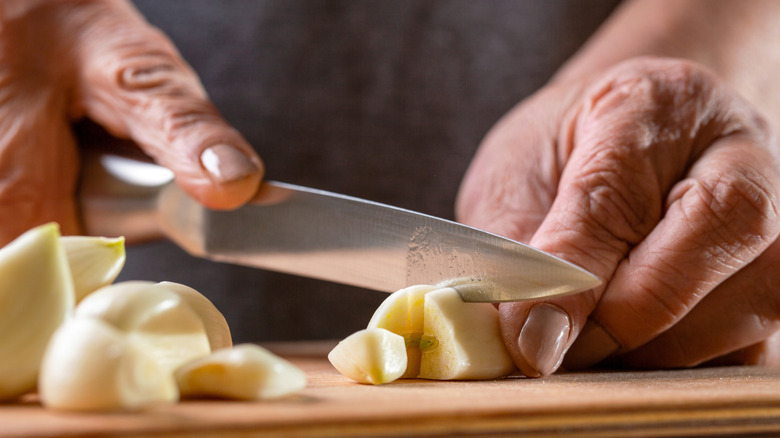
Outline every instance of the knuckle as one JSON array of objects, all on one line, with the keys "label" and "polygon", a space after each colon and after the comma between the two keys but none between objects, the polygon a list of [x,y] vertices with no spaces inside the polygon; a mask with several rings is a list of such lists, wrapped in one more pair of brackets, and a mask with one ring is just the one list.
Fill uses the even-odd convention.
[{"label": "knuckle", "polygon": [[584,162],[575,178],[576,187],[587,201],[583,206],[589,217],[611,237],[635,246],[661,219],[664,193],[677,175],[687,166],[692,141],[701,125],[707,118],[702,114],[704,105],[713,86],[705,71],[691,62],[652,58],[638,58],[623,63],[607,74],[604,81],[587,95],[576,129],[576,143],[580,150],[578,158]]},{"label": "knuckle", "polygon": [[712,80],[711,74],[702,66],[690,60],[650,57],[637,57],[619,63],[610,71],[615,83],[631,83],[644,78],[651,87],[641,89],[657,95],[668,95],[671,99],[679,95],[682,90],[684,95],[693,96]]},{"label": "knuckle", "polygon": [[179,132],[198,126],[211,126],[217,123],[221,123],[221,119],[216,110],[210,103],[203,101],[188,100],[175,102],[167,101],[158,102],[160,108],[158,112],[160,114],[163,125],[163,131],[168,133],[172,136],[177,136]]},{"label": "knuckle", "polygon": [[[103,22],[88,40],[84,35],[80,41],[88,41],[79,46],[78,55],[82,61],[81,69],[87,81],[93,84],[101,84],[102,92],[119,93],[128,104],[143,104],[147,96],[167,97],[172,99],[194,95],[203,98],[206,94],[196,74],[181,57],[172,42],[159,30],[145,23],[127,23],[123,21],[116,32],[109,34],[104,29],[110,25]],[[121,17],[113,18],[119,22]]]},{"label": "knuckle", "polygon": [[165,96],[173,98],[192,95],[206,96],[194,73],[173,54],[166,51],[152,49],[137,52],[118,60],[114,69],[114,82],[118,89],[131,93],[153,94],[159,96]]},{"label": "knuckle", "polygon": [[114,52],[115,62],[112,70],[115,84],[119,89],[129,92],[143,92],[175,97],[178,96],[195,94],[203,96],[205,94],[196,75],[180,57],[173,46],[162,36],[157,31],[149,29],[146,38],[140,38],[122,44],[121,51]]},{"label": "knuckle", "polygon": [[122,88],[129,91],[140,90],[149,90],[156,89],[171,93],[176,93],[180,87],[176,83],[181,82],[180,75],[176,75],[176,67],[169,56],[163,52],[148,52],[141,55],[137,55],[124,61],[126,65],[120,65],[116,73],[116,82]]},{"label": "knuckle", "polygon": [[[714,83],[714,77],[701,67],[689,61],[657,58],[641,57],[622,62],[608,72],[592,94],[590,105],[596,114],[615,109],[619,104],[621,111],[628,110],[635,114],[652,115],[655,120],[664,121],[672,121],[679,118],[688,117],[701,109],[701,102],[706,100],[710,93]],[[664,123],[670,127],[675,123]]]},{"label": "knuckle", "polygon": [[113,88],[118,90],[129,111],[159,127],[173,139],[181,131],[200,124],[206,125],[221,120],[217,110],[208,99],[197,77],[172,49],[168,50],[157,47],[151,47],[145,42],[137,42],[135,48],[126,48],[129,52],[117,58],[113,70]]},{"label": "knuckle", "polygon": [[[633,246],[643,239],[658,221],[661,210],[660,193],[645,182],[654,180],[636,176],[637,169],[630,166],[631,160],[622,159],[620,151],[613,149],[604,152],[610,156],[598,161],[603,164],[598,168],[593,169],[574,183],[583,194],[585,205],[581,206],[581,214],[591,223],[591,227],[605,239],[624,243],[629,246]],[[627,165],[614,165],[617,161]]]},{"label": "knuckle", "polygon": [[755,168],[743,162],[734,162],[730,172],[709,172],[692,185],[699,204],[703,212],[691,211],[689,216],[694,220],[701,220],[705,222],[707,232],[705,237],[714,242],[717,250],[727,256],[739,259],[751,259],[764,249],[778,236],[778,201],[776,191],[763,175]]},{"label": "knuckle", "polygon": [[[167,139],[146,139],[152,143],[167,141],[178,136],[180,131],[201,124],[205,126],[222,119],[209,99],[197,75],[181,57],[173,44],[162,32],[142,21],[134,19],[128,21],[126,16],[115,11],[111,14],[101,15],[101,24],[88,27],[93,30],[92,39],[82,34],[78,55],[83,61],[80,71],[83,76],[83,83],[78,90],[80,98],[91,111],[121,132],[132,127],[154,127],[156,132],[161,131]],[[119,30],[112,33],[104,31],[112,25]]]}]

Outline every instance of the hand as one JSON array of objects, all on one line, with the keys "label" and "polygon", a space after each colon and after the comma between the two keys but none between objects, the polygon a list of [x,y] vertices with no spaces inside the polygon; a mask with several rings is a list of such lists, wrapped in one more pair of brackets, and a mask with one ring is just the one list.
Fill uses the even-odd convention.
[{"label": "hand", "polygon": [[174,172],[177,183],[203,204],[215,208],[233,208],[250,199],[258,187],[263,171],[263,164],[241,135],[224,121],[210,102],[197,77],[181,58],[169,40],[151,26],[125,1],[98,0],[75,2],[52,0],[8,0],[0,4],[0,48],[0,208],[0,243],[5,243],[32,226],[49,221],[58,221],[64,233],[79,233],[78,212],[74,196],[79,168],[79,151],[71,129],[71,122],[87,116],[116,136],[133,140],[147,154]]},{"label": "hand", "polygon": [[645,368],[686,367],[710,361],[759,363],[777,359],[772,335],[780,329],[780,258],[778,200],[780,185],[780,152],[766,122],[711,72],[694,63],[673,59],[639,58],[620,63],[592,80],[554,82],[509,113],[486,138],[465,177],[456,209],[460,221],[529,243],[590,270],[604,280],[604,286],[582,294],[540,302],[500,304],[503,337],[519,369],[528,376],[548,375],[561,366],[580,369],[608,359],[619,365]]}]

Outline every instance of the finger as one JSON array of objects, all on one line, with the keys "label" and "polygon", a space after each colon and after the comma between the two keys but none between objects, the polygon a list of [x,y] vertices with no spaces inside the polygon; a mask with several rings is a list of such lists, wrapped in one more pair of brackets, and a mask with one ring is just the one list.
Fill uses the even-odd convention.
[{"label": "finger", "polygon": [[[574,132],[560,148],[568,154],[566,166],[561,176],[555,200],[546,218],[532,239],[531,244],[585,268],[606,281],[610,278],[620,261],[652,228],[660,217],[662,193],[664,189],[660,184],[650,148],[642,147],[646,141],[642,128],[654,123],[660,109],[652,94],[659,79],[648,79],[629,70],[628,74],[621,70],[607,76],[605,80],[587,92],[570,126],[562,126],[563,132]],[[579,295],[536,303],[507,303],[500,306],[502,332],[506,344],[518,368],[529,377],[551,374],[560,366],[563,356],[584,326],[602,291],[602,287]],[[685,156],[681,159],[669,160],[682,168]],[[691,148],[685,145],[675,148],[683,154]],[[655,145],[659,148],[674,149],[666,145]]]},{"label": "finger", "polygon": [[[561,120],[571,116],[567,112],[582,90],[567,88],[546,88],[524,102],[504,117],[485,138],[462,183],[456,204],[456,216],[460,222],[496,233],[523,242],[530,240],[547,214],[553,202],[563,163],[556,143],[565,143],[559,138]],[[552,307],[538,307],[534,317],[514,312],[502,314],[503,326],[519,327],[518,319],[533,321],[526,330],[557,334],[557,338],[529,335],[533,339],[543,339],[530,348],[539,353],[535,363],[529,366],[526,361],[514,359],[522,372],[530,377],[548,374],[556,367],[560,348],[567,339],[560,334],[562,329],[554,324],[562,324],[568,332],[568,315],[561,315]],[[507,345],[516,349],[517,335],[505,330],[502,334]],[[562,135],[567,138],[570,132],[564,131]],[[507,306],[501,305],[499,310],[505,310]]]},{"label": "finger", "polygon": [[[625,300],[610,312],[620,315],[623,310],[642,303],[649,290],[656,291],[662,277],[649,289],[655,271],[640,271],[645,277],[623,276],[617,268],[634,262],[634,252],[661,220],[666,194],[705,147],[740,123],[749,123],[732,114],[722,115],[723,109],[733,107],[730,96],[723,93],[709,74],[691,64],[667,60],[641,59],[622,64],[607,75],[607,79],[588,93],[576,123],[570,158],[562,175],[557,196],[548,215],[531,241],[532,245],[548,251],[585,268],[607,281],[607,290],[631,289],[633,301]],[[561,364],[561,355],[566,352],[585,326],[588,316],[602,299],[603,287],[587,293],[538,303],[514,303],[502,305],[502,329],[510,352],[521,370],[543,375],[555,370]],[[590,343],[586,353],[604,358],[622,346],[623,338],[634,334],[621,326],[598,330],[598,343]],[[683,284],[705,291],[715,277],[704,276],[685,283],[676,278],[671,279],[680,298],[679,311],[687,310],[702,294],[691,293]],[[704,221],[689,230],[679,219],[670,222],[678,225],[677,234],[669,239],[690,242],[696,237],[706,237],[712,226]],[[672,247],[652,246],[659,255],[674,251]],[[741,266],[735,265],[723,278]]]},{"label": "finger", "polygon": [[[644,344],[676,324],[693,308],[704,305],[700,301],[717,285],[752,261],[778,236],[777,211],[778,201],[775,187],[780,187],[780,177],[776,168],[777,160],[767,147],[754,139],[741,135],[730,135],[715,142],[692,168],[689,177],[675,187],[670,196],[670,202],[664,218],[646,240],[633,250],[630,257],[621,264],[590,319],[597,323],[570,353],[566,366],[581,367],[602,359],[591,352],[600,351],[606,337],[618,342],[620,351],[630,351]],[[735,297],[749,301],[753,293],[737,289]],[[722,338],[711,341],[727,347],[737,339]],[[720,307],[714,310],[705,305],[702,309],[735,312],[742,312],[737,308]],[[735,329],[735,336],[740,336],[740,330]],[[697,348],[690,346],[691,355]],[[721,313],[711,313],[712,319]],[[736,278],[745,278],[739,272]]]},{"label": "finger", "polygon": [[764,342],[780,330],[780,296],[777,292],[780,285],[780,272],[776,269],[780,258],[780,242],[776,242],[757,259],[725,281],[709,294],[683,318],[673,326],[639,348],[618,357],[619,362],[632,367],[653,368],[670,368],[694,366],[720,357],[720,364],[731,363],[758,363],[768,360]]},{"label": "finger", "polygon": [[774,333],[766,339],[762,341],[742,349],[727,354],[706,362],[701,365],[705,366],[721,366],[754,365],[776,366],[780,365],[780,331]]},{"label": "finger", "polygon": [[215,208],[233,208],[249,200],[257,190],[263,171],[262,163],[246,140],[222,118],[207,97],[199,80],[166,37],[148,25],[127,2],[108,2],[92,1],[69,16],[79,64],[80,101],[87,115],[107,128],[114,135],[131,138],[159,163],[171,169],[176,176],[177,183],[198,200],[207,206]]},{"label": "finger", "polygon": [[[33,226],[53,221],[58,222],[62,233],[71,235],[80,231],[74,197],[78,168],[78,155],[67,117],[68,105],[67,90],[60,86],[64,82],[62,70],[50,69],[31,61],[31,52],[41,59],[53,59],[57,46],[48,43],[45,35],[31,30],[27,16],[21,19],[4,21],[0,37],[3,48],[0,59],[0,93],[3,99],[0,108],[0,225],[0,246],[5,244]],[[50,24],[46,15],[37,18],[43,25]]]}]

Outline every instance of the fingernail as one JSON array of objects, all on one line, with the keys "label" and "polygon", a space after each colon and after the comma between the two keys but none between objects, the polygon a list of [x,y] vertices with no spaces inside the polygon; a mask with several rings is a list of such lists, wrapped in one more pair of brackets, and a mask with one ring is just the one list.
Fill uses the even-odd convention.
[{"label": "fingernail", "polygon": [[257,172],[259,169],[256,164],[252,162],[248,156],[233,146],[225,144],[218,144],[205,149],[201,154],[200,159],[202,166],[219,182],[224,183],[239,180]]},{"label": "fingernail", "polygon": [[559,307],[551,304],[543,303],[531,307],[518,339],[519,348],[528,365],[536,369],[540,375],[548,375],[553,373],[561,364],[564,351],[570,335],[571,323],[568,315]]},{"label": "fingernail", "polygon": [[566,368],[575,369],[584,369],[592,366],[600,362],[620,349],[620,345],[601,325],[590,320],[585,326],[569,350],[564,364]]}]

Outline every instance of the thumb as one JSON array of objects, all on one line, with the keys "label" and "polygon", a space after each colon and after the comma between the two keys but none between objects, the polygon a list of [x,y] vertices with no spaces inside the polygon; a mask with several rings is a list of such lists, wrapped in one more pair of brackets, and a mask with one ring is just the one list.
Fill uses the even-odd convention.
[{"label": "thumb", "polygon": [[[571,110],[580,99],[583,85],[575,84],[571,86],[550,86],[543,88],[520,104],[503,118],[486,136],[468,170],[461,185],[456,204],[457,219],[461,222],[527,243],[544,222],[556,198],[559,182],[565,163],[566,151],[558,146],[569,135],[560,127],[577,114]],[[549,375],[558,366],[572,329],[571,317],[554,305],[537,306],[532,314],[528,303],[500,304],[503,339],[520,371],[529,376]],[[518,342],[521,327],[527,341],[521,350]]]},{"label": "thumb", "polygon": [[151,26],[126,2],[98,2],[89,2],[69,15],[69,24],[73,31],[65,33],[73,36],[78,72],[78,100],[84,113],[116,136],[130,138],[160,164],[172,170],[179,185],[198,201],[211,208],[225,209],[240,206],[255,194],[263,174],[263,164],[246,140],[222,118],[207,96],[198,78],[166,37]]}]

